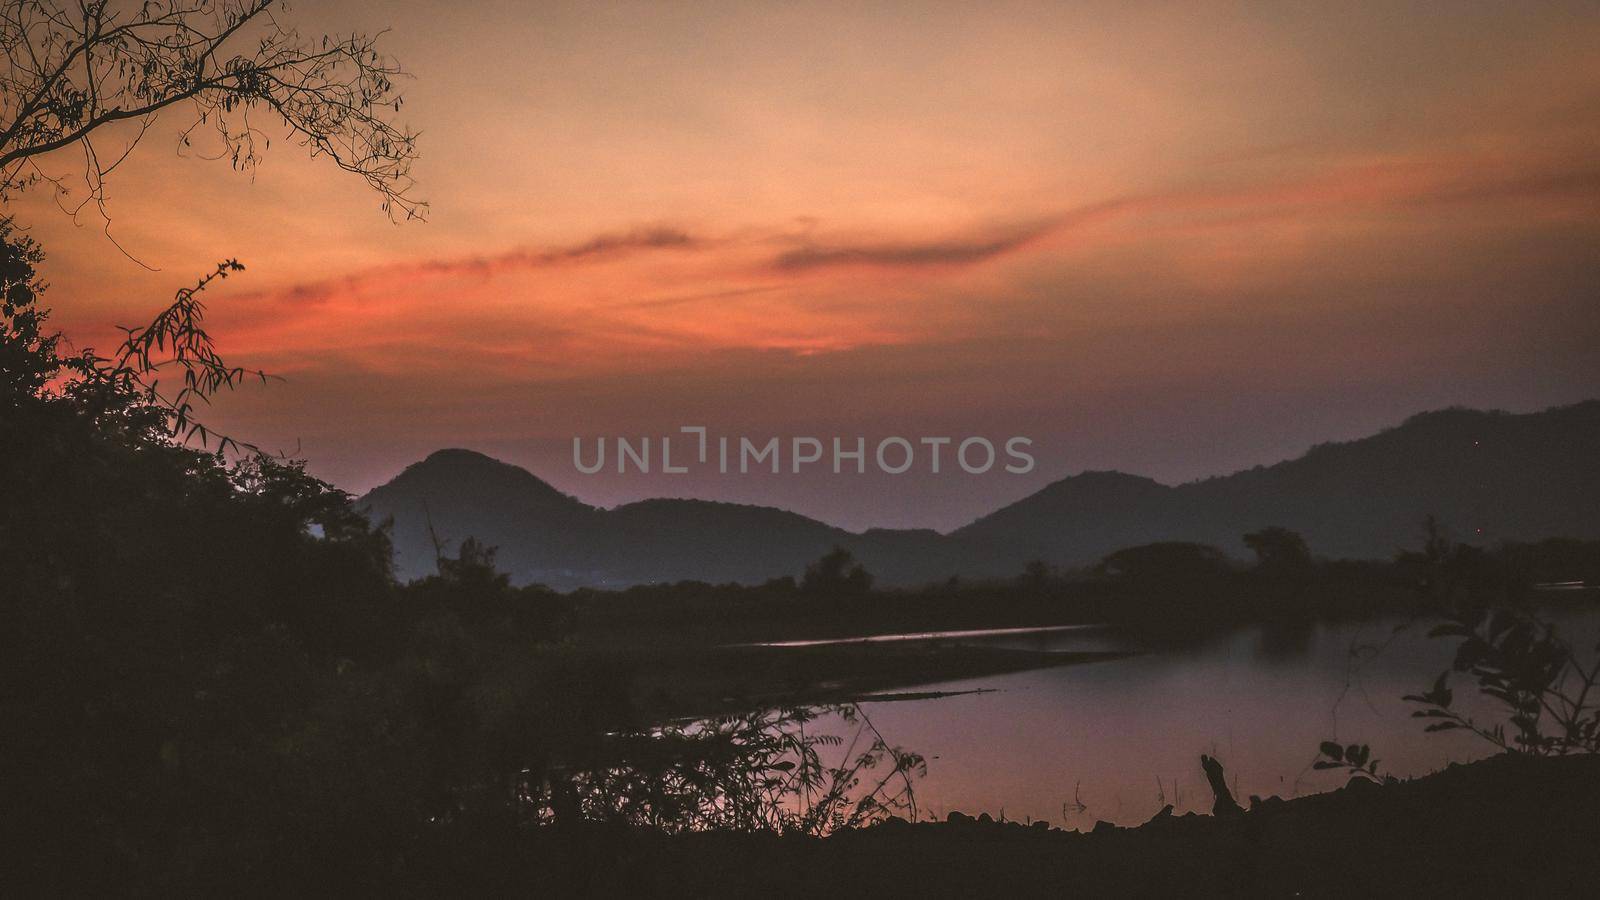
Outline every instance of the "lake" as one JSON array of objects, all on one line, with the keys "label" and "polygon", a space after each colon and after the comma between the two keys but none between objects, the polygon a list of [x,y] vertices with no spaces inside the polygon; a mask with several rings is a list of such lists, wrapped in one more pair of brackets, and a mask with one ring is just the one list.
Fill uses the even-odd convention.
[{"label": "lake", "polygon": [[[1178,812],[1209,812],[1213,799],[1198,765],[1201,753],[1219,757],[1241,804],[1251,795],[1290,797],[1337,788],[1347,779],[1336,772],[1312,770],[1322,740],[1370,744],[1383,772],[1410,777],[1490,754],[1491,745],[1462,731],[1426,734],[1401,695],[1422,692],[1451,661],[1456,641],[1425,638],[1430,624],[1391,620],[1289,627],[1250,626],[1180,647],[1148,647],[1109,628],[966,632],[945,640],[1041,650],[1136,649],[1137,655],[1115,660],[919,686],[917,691],[982,691],[932,699],[862,703],[865,713],[889,742],[925,755],[929,772],[916,788],[923,817],[959,810],[1085,829],[1101,818],[1119,824],[1142,823],[1170,802]],[[1600,613],[1588,611],[1551,616],[1565,634],[1587,635],[1589,649],[1600,630]],[[1451,676],[1459,708],[1480,713],[1488,709],[1458,676]]]}]

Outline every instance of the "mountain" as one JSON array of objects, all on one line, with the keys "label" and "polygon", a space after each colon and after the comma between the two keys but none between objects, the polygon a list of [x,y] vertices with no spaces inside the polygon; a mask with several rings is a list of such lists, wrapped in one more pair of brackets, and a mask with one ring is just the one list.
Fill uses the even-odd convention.
[{"label": "mountain", "polygon": [[434,537],[447,542],[451,552],[467,536],[498,548],[497,563],[519,581],[570,584],[586,583],[604,575],[590,562],[600,558],[595,542],[609,534],[603,523],[607,513],[566,495],[525,470],[469,450],[451,449],[437,451],[358,500],[374,520],[391,519],[397,574],[406,579],[433,572],[435,553]]},{"label": "mountain", "polygon": [[1600,538],[1600,400],[1523,415],[1455,409],[1419,414],[1396,427],[1361,440],[1318,445],[1297,459],[1173,487],[1118,473],[1087,473],[1067,478],[952,533],[954,539],[983,546],[988,557],[1020,565],[1031,557],[1070,565],[1096,559],[1124,546],[1161,540],[1194,540],[1242,554],[1242,533],[1275,524],[1301,532],[1316,553],[1327,557],[1380,558],[1417,543],[1421,518],[1432,513],[1467,540],[1483,542],[1556,536]]},{"label": "mountain", "polygon": [[691,579],[750,583],[799,572],[836,543],[849,549],[886,584],[914,584],[961,574],[980,577],[1014,575],[1033,558],[1068,567],[1090,563],[1119,548],[1162,540],[1199,541],[1243,555],[1242,533],[1277,524],[1303,533],[1316,553],[1327,557],[1380,558],[1417,543],[1421,518],[1432,513],[1466,539],[1484,542],[1557,536],[1600,539],[1600,400],[1527,414],[1452,409],[1415,415],[1400,425],[1364,439],[1319,445],[1297,459],[1176,486],[1120,472],[1087,472],[1067,477],[947,535],[928,530],[877,529],[852,533],[794,513],[766,507],[694,500],[654,499],[601,510],[562,493],[524,470],[467,450],[440,450],[357,501],[377,520],[392,516],[398,572],[408,578],[432,571],[434,545],[428,529],[451,543],[472,536],[499,548],[498,564],[520,582],[539,582],[563,588]]},{"label": "mountain", "polygon": [[845,545],[886,582],[909,583],[921,580],[941,555],[948,557],[948,539],[931,530],[899,531],[876,529],[858,535],[794,513],[767,507],[688,499],[649,499],[608,510],[595,508],[559,491],[523,469],[465,449],[438,450],[357,501],[375,521],[391,520],[397,572],[404,579],[432,573],[436,538],[452,553],[469,536],[497,549],[496,564],[520,583],[542,583],[555,587],[618,586],[657,581],[695,580],[752,583],[799,572],[836,545]]}]

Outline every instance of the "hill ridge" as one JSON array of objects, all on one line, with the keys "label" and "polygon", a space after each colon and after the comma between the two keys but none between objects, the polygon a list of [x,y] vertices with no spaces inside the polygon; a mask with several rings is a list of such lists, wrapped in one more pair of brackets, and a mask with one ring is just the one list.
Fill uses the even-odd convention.
[{"label": "hill ridge", "polygon": [[1272,524],[1301,530],[1317,554],[1333,557],[1383,557],[1415,542],[1418,522],[1430,513],[1479,541],[1600,536],[1600,400],[1589,400],[1525,414],[1457,407],[1422,412],[1366,437],[1317,444],[1294,458],[1173,485],[1118,470],[1089,470],[1069,475],[946,534],[929,529],[869,529],[857,533],[778,507],[691,498],[649,498],[602,509],[560,491],[528,470],[461,447],[437,450],[359,500],[373,517],[393,516],[398,571],[404,576],[422,575],[434,558],[424,516],[450,541],[472,536],[500,548],[500,562],[516,580],[570,587],[684,579],[753,582],[796,573],[836,543],[849,548],[887,584],[907,584],[947,578],[1009,576],[1034,558],[1064,566],[1086,564],[1122,547],[1159,540],[1192,540],[1242,555],[1241,534]]}]

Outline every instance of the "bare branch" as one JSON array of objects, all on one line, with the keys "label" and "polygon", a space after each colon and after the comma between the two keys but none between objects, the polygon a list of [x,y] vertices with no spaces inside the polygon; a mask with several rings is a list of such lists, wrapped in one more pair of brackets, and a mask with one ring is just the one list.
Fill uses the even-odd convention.
[{"label": "bare branch", "polygon": [[[251,112],[266,109],[313,157],[328,156],[339,168],[360,176],[380,195],[383,209],[395,220],[423,216],[427,204],[413,196],[417,133],[394,122],[403,102],[397,83],[406,73],[376,48],[381,33],[305,38],[274,16],[275,0],[83,0],[70,9],[56,0],[0,0],[0,48],[6,59],[0,77],[0,201],[40,181],[36,158],[79,144],[83,146],[87,199],[104,214],[106,179],[139,141],[157,116],[184,110],[179,145],[186,148],[204,127],[236,170],[249,171],[257,165],[271,138],[251,121]],[[118,157],[105,165],[91,143],[92,137],[130,119],[140,126]]]}]

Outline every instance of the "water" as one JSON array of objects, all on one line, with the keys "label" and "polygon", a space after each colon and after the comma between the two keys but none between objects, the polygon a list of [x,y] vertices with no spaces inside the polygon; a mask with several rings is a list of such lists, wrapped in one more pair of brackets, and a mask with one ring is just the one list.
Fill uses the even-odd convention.
[{"label": "water", "polygon": [[[1218,756],[1241,803],[1250,795],[1290,797],[1338,788],[1348,777],[1311,768],[1322,740],[1370,744],[1381,770],[1405,778],[1490,754],[1491,745],[1462,731],[1426,734],[1401,695],[1421,692],[1450,664],[1455,642],[1425,637],[1428,624],[1388,620],[1291,628],[1247,627],[1182,648],[1152,649],[1124,659],[920,686],[919,691],[985,691],[927,700],[863,703],[863,709],[890,742],[925,755],[929,774],[917,786],[922,814],[941,818],[952,809],[1086,829],[1101,818],[1121,825],[1144,822],[1168,803],[1183,811],[1209,812],[1212,801],[1198,762],[1201,753]],[[1047,650],[1133,648],[1129,640],[1107,629],[967,634],[963,642]],[[1560,616],[1565,635],[1600,631],[1600,613],[1586,612]],[[1456,706],[1479,713],[1488,711],[1455,675]]]},{"label": "water", "polygon": [[1060,632],[1102,630],[1105,626],[1093,625],[1063,625],[1056,626],[912,632],[893,634],[869,635],[841,638],[790,640],[762,642],[735,646],[786,648],[812,647],[859,643],[893,643],[915,641],[940,640],[944,641],[957,640],[968,643],[981,643],[993,646],[1001,645],[1001,638],[1048,635]]}]

